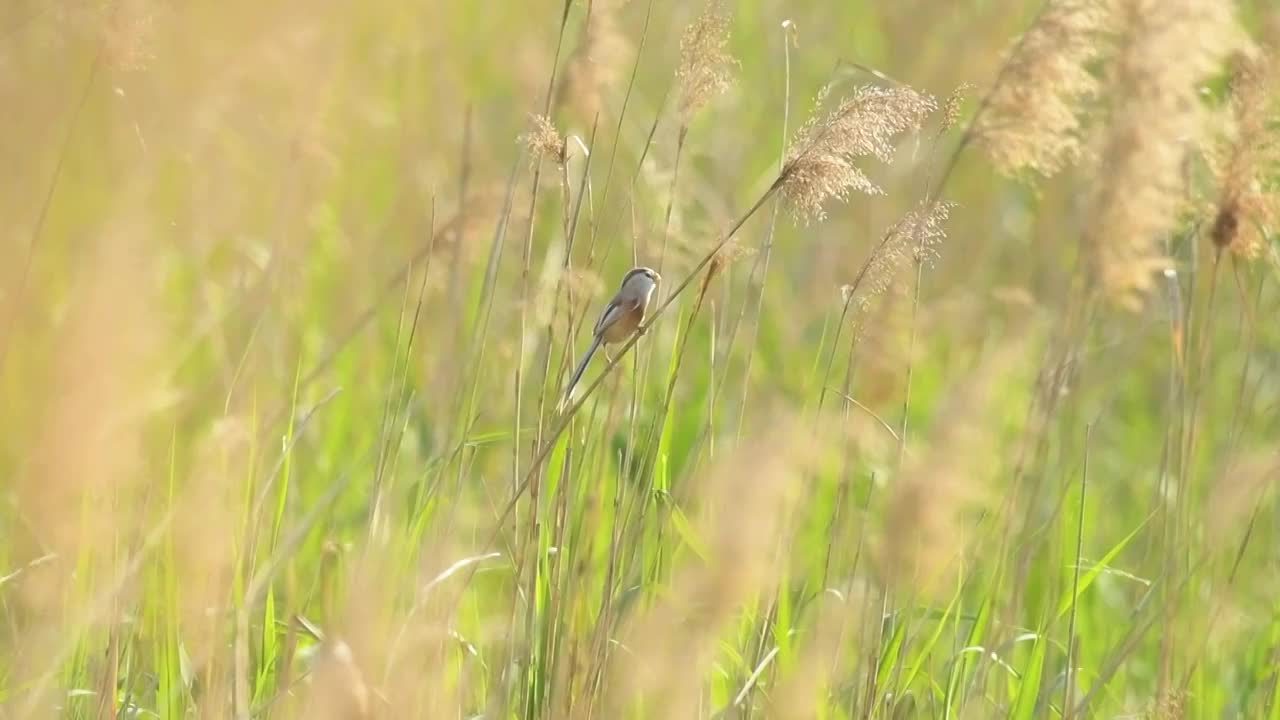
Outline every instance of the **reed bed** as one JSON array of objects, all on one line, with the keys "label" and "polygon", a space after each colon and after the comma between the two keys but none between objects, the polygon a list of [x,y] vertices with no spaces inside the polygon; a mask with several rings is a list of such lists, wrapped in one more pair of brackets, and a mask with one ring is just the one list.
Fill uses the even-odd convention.
[{"label": "reed bed", "polygon": [[[875,4],[547,0],[528,3],[162,3],[149,0],[81,0],[55,5],[19,1],[0,9],[0,217],[0,665],[0,718],[886,718],[1280,718],[1280,503],[1280,239],[1280,12],[1256,0],[1072,0]],[[562,390],[609,292],[634,264],[663,273],[640,333],[597,356],[571,399]]]}]

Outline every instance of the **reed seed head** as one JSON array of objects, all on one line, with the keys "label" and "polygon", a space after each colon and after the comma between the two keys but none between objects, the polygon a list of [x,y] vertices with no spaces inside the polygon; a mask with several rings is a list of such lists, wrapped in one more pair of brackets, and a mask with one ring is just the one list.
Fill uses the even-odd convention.
[{"label": "reed seed head", "polygon": [[704,296],[713,278],[734,262],[741,258],[755,253],[755,249],[744,247],[734,239],[716,252],[709,264],[700,288],[699,294]]},{"label": "reed seed head", "polygon": [[123,72],[137,72],[147,70],[155,60],[156,28],[158,16],[163,14],[168,4],[149,0],[78,0],[74,2],[50,3],[47,9],[55,32],[51,40],[60,45],[74,38],[94,38],[100,47],[102,66]]},{"label": "reed seed head", "polygon": [[958,85],[943,103],[941,131],[946,132],[956,127],[959,121],[962,106],[967,93],[973,89],[973,85],[966,82]]},{"label": "reed seed head", "polygon": [[155,17],[152,7],[157,4],[141,0],[125,0],[115,5],[106,25],[103,50],[107,63],[119,69],[129,71],[141,71],[147,69],[155,59],[154,47],[155,43],[154,31]]},{"label": "reed seed head", "polygon": [[937,202],[919,206],[905,215],[887,231],[852,283],[842,286],[842,298],[846,304],[857,303],[863,310],[875,297],[889,290],[898,272],[909,259],[930,265],[939,255],[939,247],[946,236],[945,224],[955,204],[947,202]]},{"label": "reed seed head", "polygon": [[998,444],[1001,420],[1000,389],[1011,374],[1020,373],[1025,341],[1017,339],[995,349],[946,396],[925,442],[909,447],[900,472],[891,485],[884,515],[886,532],[877,554],[885,575],[931,597],[943,596],[952,586],[950,580],[958,564],[965,559],[976,524],[974,518],[989,510],[998,496],[991,481],[1002,471],[994,451]]},{"label": "reed seed head", "polygon": [[570,57],[565,70],[564,80],[559,89],[558,102],[566,104],[580,122],[589,126],[604,107],[604,93],[623,77],[631,46],[620,25],[618,14],[625,0],[595,0],[588,3],[587,15],[581,30],[578,46]]},{"label": "reed seed head", "polygon": [[815,117],[799,130],[786,155],[784,165],[777,182],[785,199],[799,220],[824,219],[823,203],[832,198],[846,199],[851,189],[871,195],[883,193],[854,163],[856,159],[869,155],[887,163],[892,161],[894,152],[893,140],[902,133],[919,128],[923,120],[938,107],[932,97],[904,86],[886,88],[868,85],[859,88],[821,121]]},{"label": "reed seed head", "polygon": [[1273,225],[1280,214],[1280,195],[1274,186],[1269,186],[1269,179],[1280,173],[1280,137],[1270,121],[1276,114],[1276,85],[1280,79],[1272,49],[1265,48],[1236,55],[1231,80],[1229,110],[1229,130],[1214,158],[1219,191],[1210,237],[1216,247],[1247,258],[1257,258],[1264,250],[1265,238],[1259,228]]},{"label": "reed seed head", "polygon": [[1159,243],[1175,228],[1184,196],[1183,167],[1188,148],[1198,142],[1204,131],[1198,84],[1218,68],[1236,36],[1230,4],[1214,0],[1121,0],[1119,16],[1123,42],[1110,79],[1116,103],[1102,143],[1100,177],[1086,234],[1086,246],[1094,278],[1104,295],[1117,303],[1134,309],[1154,282],[1154,272],[1168,265]]},{"label": "reed seed head", "polygon": [[532,164],[536,165],[544,158],[549,158],[559,166],[564,166],[567,160],[568,152],[568,147],[564,139],[554,126],[549,118],[543,115],[530,115],[532,126],[527,133],[521,136],[521,140],[529,150]]},{"label": "reed seed head", "polygon": [[1082,142],[1082,114],[1087,101],[1098,93],[1100,84],[1088,67],[1106,44],[1104,35],[1110,23],[1112,0],[1052,0],[1032,26],[1012,49],[975,125],[975,139],[1002,172],[1012,175],[1029,171],[1050,177],[1079,158]]},{"label": "reed seed head", "polygon": [[700,15],[686,30],[682,38],[680,48],[680,60],[676,75],[680,88],[679,115],[685,123],[711,99],[727,90],[731,83],[733,70],[739,62],[726,51],[732,17],[725,11],[721,0],[710,0]]}]

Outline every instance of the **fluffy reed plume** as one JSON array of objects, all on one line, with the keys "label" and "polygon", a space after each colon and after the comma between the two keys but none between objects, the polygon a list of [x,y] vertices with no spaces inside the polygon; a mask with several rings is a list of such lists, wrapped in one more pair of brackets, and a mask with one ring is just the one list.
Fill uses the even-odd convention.
[{"label": "fluffy reed plume", "polygon": [[556,129],[549,118],[543,115],[531,115],[532,128],[520,138],[530,152],[531,163],[535,165],[545,158],[549,158],[559,166],[564,166],[568,156],[568,144]]},{"label": "fluffy reed plume", "polygon": [[132,71],[145,70],[154,60],[154,34],[155,16],[151,6],[155,4],[144,0],[122,0],[113,7],[104,28],[104,57],[110,65],[121,70]]},{"label": "fluffy reed plume", "polygon": [[987,480],[1000,469],[993,464],[993,449],[1000,432],[998,389],[1016,369],[1024,347],[1016,341],[994,353],[947,398],[926,441],[910,449],[901,474],[893,482],[886,518],[885,533],[878,555],[886,575],[896,581],[911,583],[923,592],[946,591],[951,587],[944,575],[961,556],[973,512],[991,499]]},{"label": "fluffy reed plume", "polygon": [[1103,36],[1110,23],[1110,7],[1116,0],[1052,0],[1030,28],[1012,49],[975,125],[975,139],[1001,171],[1010,174],[1032,171],[1049,177],[1077,159],[1081,151],[1083,109],[1087,101],[1098,93],[1099,83],[1088,67],[1106,44]]},{"label": "fluffy reed plume", "polygon": [[715,253],[703,275],[698,291],[694,314],[698,312],[715,277],[724,271],[730,264],[743,257],[754,253],[754,249],[744,248],[737,242],[733,241]]},{"label": "fluffy reed plume", "polygon": [[682,38],[680,48],[680,61],[676,73],[679,84],[680,98],[678,107],[682,122],[686,122],[711,99],[727,90],[731,83],[732,70],[739,64],[725,49],[728,42],[731,17],[724,9],[721,0],[711,0],[705,7],[702,13],[686,30]]},{"label": "fluffy reed plume", "polygon": [[[137,225],[126,222],[86,242],[84,261],[71,277],[70,291],[59,312],[42,318],[51,325],[53,340],[46,366],[31,385],[46,390],[31,420],[24,461],[17,472],[4,480],[5,494],[21,523],[4,531],[12,556],[25,563],[47,556],[48,562],[33,563],[5,599],[8,612],[24,625],[7,651],[6,685],[24,689],[11,697],[28,705],[31,717],[52,717],[58,702],[46,671],[61,661],[60,652],[73,639],[64,635],[69,627],[81,621],[115,625],[116,580],[124,565],[123,550],[141,529],[130,509],[145,500],[147,409],[161,391],[152,372],[161,338],[157,303],[142,262],[149,247]],[[6,402],[21,402],[23,389],[15,384]]]},{"label": "fluffy reed plume", "polygon": [[824,592],[813,598],[817,609],[806,612],[813,619],[797,641],[796,659],[793,667],[779,676],[776,685],[771,686],[766,696],[767,710],[763,716],[782,720],[796,720],[821,716],[825,708],[823,701],[832,690],[832,680],[847,677],[848,667],[842,656],[849,647],[857,647],[863,639],[851,618],[861,617],[873,600],[867,596],[865,584],[857,583],[842,593]]},{"label": "fluffy reed plume", "polygon": [[619,635],[623,650],[616,654],[607,717],[622,717],[634,701],[642,701],[647,714],[656,717],[695,717],[705,671],[715,656],[719,635],[744,605],[779,579],[777,554],[788,514],[797,497],[801,475],[819,459],[823,445],[806,422],[787,420],[769,422],[757,442],[744,442],[737,454],[720,461],[700,486],[702,494],[696,532],[703,543],[699,555],[674,570],[670,592],[649,611],[631,621]]},{"label": "fluffy reed plume", "polygon": [[617,15],[626,0],[588,0],[586,15],[581,31],[578,45],[568,61],[559,91],[558,103],[566,105],[582,125],[589,126],[602,110],[604,93],[622,78],[626,69],[626,61],[630,53],[630,43],[620,28]]},{"label": "fluffy reed plume", "polygon": [[178,502],[177,516],[184,519],[172,528],[175,563],[181,575],[174,579],[179,623],[182,629],[184,649],[195,672],[205,675],[213,670],[223,637],[223,620],[226,616],[233,586],[236,548],[225,540],[236,532],[239,501],[237,484],[248,475],[253,450],[251,424],[243,419],[229,418],[216,422],[195,449],[192,474]]},{"label": "fluffy reed plume", "polygon": [[119,0],[112,2],[97,0],[78,0],[73,2],[51,4],[50,9],[56,34],[53,39],[60,43],[74,37],[94,38],[101,47],[103,64],[115,70],[128,71],[145,70],[154,60],[156,10],[164,10],[164,4],[146,0]]},{"label": "fluffy reed plume", "polygon": [[350,646],[341,639],[330,639],[325,643],[312,674],[311,693],[304,716],[332,720],[361,720],[372,717],[370,691]]},{"label": "fluffy reed plume", "polygon": [[1134,308],[1153,283],[1153,271],[1167,265],[1158,244],[1162,237],[1174,229],[1183,195],[1182,168],[1188,145],[1195,143],[1203,131],[1197,84],[1218,68],[1235,35],[1231,4],[1216,0],[1123,0],[1118,11],[1123,42],[1111,78],[1116,104],[1103,141],[1098,186],[1086,234],[1086,244],[1095,281],[1105,295],[1119,304]]},{"label": "fluffy reed plume", "polygon": [[784,165],[777,182],[784,198],[799,220],[820,220],[826,217],[822,204],[830,198],[846,199],[850,190],[871,194],[882,194],[882,190],[854,164],[856,159],[869,155],[887,163],[892,161],[894,150],[893,140],[901,133],[919,128],[923,120],[938,107],[932,97],[904,86],[892,87],[862,86],[823,119],[814,117],[800,129],[786,154]]},{"label": "fluffy reed plume", "polygon": [[888,290],[899,271],[910,257],[929,264],[938,256],[938,248],[946,236],[945,224],[955,204],[947,202],[935,202],[917,207],[890,227],[851,283],[842,287],[843,300],[847,303],[855,303],[865,309],[872,299]]},{"label": "fluffy reed plume", "polygon": [[728,266],[740,259],[755,254],[756,249],[744,247],[735,239],[716,252],[709,264],[699,291],[700,296],[704,294],[714,277],[725,270]]},{"label": "fluffy reed plume", "polygon": [[1256,510],[1268,491],[1280,478],[1280,452],[1270,451],[1230,458],[1227,465],[1213,481],[1209,489],[1209,500],[1204,507],[1213,511],[1205,513],[1206,538],[1217,548],[1228,548],[1238,541],[1248,524],[1250,517]]},{"label": "fluffy reed plume", "polygon": [[1237,54],[1231,85],[1230,106],[1230,132],[1215,161],[1219,190],[1210,236],[1215,246],[1249,258],[1257,257],[1263,250],[1265,238],[1258,228],[1273,225],[1280,214],[1280,198],[1274,188],[1267,189],[1268,180],[1280,171],[1280,137],[1268,123],[1276,108],[1276,85],[1280,80],[1272,48],[1265,48],[1259,51]]}]

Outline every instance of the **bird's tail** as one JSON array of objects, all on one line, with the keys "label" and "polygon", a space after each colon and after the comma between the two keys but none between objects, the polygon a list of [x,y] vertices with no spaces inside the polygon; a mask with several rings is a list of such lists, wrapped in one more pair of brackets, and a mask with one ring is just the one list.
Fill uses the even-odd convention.
[{"label": "bird's tail", "polygon": [[580,380],[590,360],[601,343],[601,337],[597,335],[582,357],[575,369],[568,382],[563,396],[560,402],[561,409],[568,406],[572,392],[577,384]]}]

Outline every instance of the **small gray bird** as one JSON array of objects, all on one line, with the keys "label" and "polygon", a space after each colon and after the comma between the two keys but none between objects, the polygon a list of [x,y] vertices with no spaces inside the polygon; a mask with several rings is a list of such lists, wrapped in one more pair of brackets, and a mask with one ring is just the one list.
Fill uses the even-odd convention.
[{"label": "small gray bird", "polygon": [[573,390],[581,378],[592,356],[602,344],[607,345],[624,341],[636,331],[643,321],[652,296],[661,280],[660,274],[648,267],[636,267],[626,273],[617,292],[604,309],[594,327],[592,343],[582,357],[570,378],[560,405],[567,405]]}]

